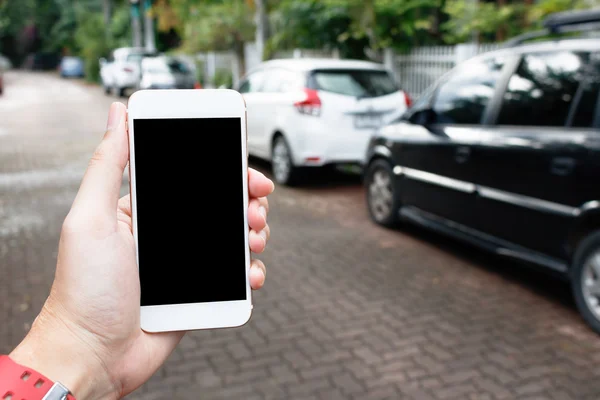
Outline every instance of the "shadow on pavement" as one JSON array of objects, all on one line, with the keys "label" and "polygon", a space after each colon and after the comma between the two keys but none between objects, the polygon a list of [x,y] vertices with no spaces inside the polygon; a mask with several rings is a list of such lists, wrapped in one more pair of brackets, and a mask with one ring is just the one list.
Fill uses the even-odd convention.
[{"label": "shadow on pavement", "polygon": [[569,283],[564,277],[548,269],[497,255],[456,239],[410,224],[406,223],[389,231],[409,235],[432,245],[475,266],[495,274],[510,282],[524,286],[531,291],[544,297],[551,301],[576,310]]},{"label": "shadow on pavement", "polygon": [[[362,186],[362,178],[360,174],[355,172],[347,172],[328,166],[321,168],[307,168],[302,171],[301,179],[299,183],[295,184],[293,188],[304,189],[328,189],[336,187],[341,187]],[[249,156],[249,166],[260,171],[272,179],[271,168],[271,163]]]}]

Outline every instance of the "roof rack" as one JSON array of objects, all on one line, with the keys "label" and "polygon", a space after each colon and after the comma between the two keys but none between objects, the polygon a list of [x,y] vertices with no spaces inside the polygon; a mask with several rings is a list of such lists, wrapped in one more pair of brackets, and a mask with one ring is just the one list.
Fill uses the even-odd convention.
[{"label": "roof rack", "polygon": [[544,29],[537,31],[529,32],[518,36],[505,42],[504,47],[513,47],[527,41],[538,38],[547,36],[553,34],[560,34],[578,32],[587,32],[600,30],[600,7],[594,9],[590,9],[574,11],[568,11],[551,14],[543,20],[542,25]]}]

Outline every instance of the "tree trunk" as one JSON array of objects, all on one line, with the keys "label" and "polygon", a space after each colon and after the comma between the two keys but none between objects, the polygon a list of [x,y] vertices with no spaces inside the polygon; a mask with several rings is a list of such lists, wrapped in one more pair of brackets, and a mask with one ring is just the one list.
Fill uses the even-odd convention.
[{"label": "tree trunk", "polygon": [[235,41],[234,48],[234,50],[239,70],[238,72],[240,77],[244,76],[246,72],[245,47],[245,42],[239,39]]},{"label": "tree trunk", "polygon": [[[506,24],[502,24],[498,29],[496,33],[496,42],[502,42],[506,40],[506,35],[507,31]],[[506,0],[497,0],[497,4],[498,8],[500,8],[506,5]]]}]

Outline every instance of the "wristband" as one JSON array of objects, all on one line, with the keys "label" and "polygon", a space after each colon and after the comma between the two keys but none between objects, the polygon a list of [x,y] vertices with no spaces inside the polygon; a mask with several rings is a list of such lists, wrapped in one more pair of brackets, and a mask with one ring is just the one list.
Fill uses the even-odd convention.
[{"label": "wristband", "polygon": [[54,382],[32,369],[16,363],[9,356],[3,355],[0,358],[0,399],[7,400],[75,400],[66,387],[58,382]]}]

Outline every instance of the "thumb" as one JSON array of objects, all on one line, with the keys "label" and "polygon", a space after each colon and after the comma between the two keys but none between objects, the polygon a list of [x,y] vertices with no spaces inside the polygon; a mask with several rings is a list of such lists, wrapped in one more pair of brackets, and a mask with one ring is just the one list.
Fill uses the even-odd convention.
[{"label": "thumb", "polygon": [[110,107],[106,132],[101,142],[94,152],[84,176],[78,193],[72,207],[72,212],[79,215],[110,216],[116,216],[117,205],[124,171],[129,158],[129,153],[126,122],[126,108],[124,104],[115,101]]}]

